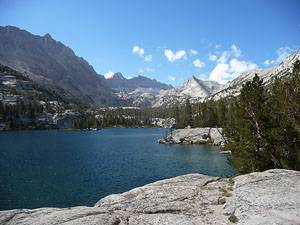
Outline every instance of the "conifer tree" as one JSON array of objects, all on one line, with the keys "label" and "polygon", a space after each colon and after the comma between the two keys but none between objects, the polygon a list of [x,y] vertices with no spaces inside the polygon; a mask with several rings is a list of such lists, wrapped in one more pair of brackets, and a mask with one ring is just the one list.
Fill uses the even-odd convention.
[{"label": "conifer tree", "polygon": [[193,119],[192,114],[192,109],[189,99],[187,99],[185,105],[185,126],[192,126]]},{"label": "conifer tree", "polygon": [[225,132],[230,141],[225,147],[233,152],[230,158],[231,164],[236,168],[238,173],[244,173],[256,171],[261,171],[272,168],[277,168],[300,169],[299,127],[300,75],[300,63],[296,62],[292,74],[280,78],[276,78],[269,86],[264,86],[262,81],[257,75],[253,78],[252,82],[248,82],[242,87],[240,96],[237,98],[236,102],[229,106],[226,122]]},{"label": "conifer tree", "polygon": [[269,125],[265,135],[266,143],[265,149],[269,154],[275,168],[285,168],[300,169],[299,127],[298,121],[299,113],[299,101],[300,95],[299,83],[300,75],[299,71],[300,65],[299,61],[295,63],[292,74],[286,78],[276,78],[270,89],[270,95],[268,105]]},{"label": "conifer tree", "polygon": [[239,173],[243,173],[263,170],[270,167],[270,163],[263,149],[264,143],[263,137],[265,130],[265,126],[267,119],[267,114],[265,107],[267,100],[267,93],[264,88],[262,80],[261,81],[256,74],[252,81],[246,82],[243,86],[235,108],[235,113],[236,117],[235,128],[236,131],[234,135],[229,137],[231,140],[227,146],[232,152],[232,156],[230,160],[234,167],[236,167]]}]

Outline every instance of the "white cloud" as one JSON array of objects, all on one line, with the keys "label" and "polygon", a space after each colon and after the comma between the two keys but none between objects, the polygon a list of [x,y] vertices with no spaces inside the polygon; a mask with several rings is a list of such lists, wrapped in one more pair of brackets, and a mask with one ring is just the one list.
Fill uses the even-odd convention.
[{"label": "white cloud", "polygon": [[235,58],[234,58],[230,60],[230,71],[233,75],[234,77],[232,78],[237,78],[235,77],[241,74],[239,73],[242,73],[246,71],[252,70],[258,67],[257,66],[255,63],[245,61],[241,61]]},{"label": "white cloud", "polygon": [[205,66],[205,63],[201,61],[198,59],[194,60],[193,63],[194,67],[199,68],[201,68]]},{"label": "white cloud", "polygon": [[274,64],[276,61],[274,60],[265,60],[264,63],[266,66]]},{"label": "white cloud", "polygon": [[168,78],[168,80],[175,81],[176,79],[176,77],[171,75],[169,75]]},{"label": "white cloud", "polygon": [[143,48],[142,48],[138,46],[134,46],[132,50],[133,53],[137,55],[142,57],[144,54],[145,53]]},{"label": "white cloud", "polygon": [[146,62],[151,62],[152,60],[152,55],[150,54],[146,56],[145,55],[144,60]]},{"label": "white cloud", "polygon": [[281,47],[276,51],[277,57],[276,59],[271,59],[273,60],[269,59],[265,60],[264,63],[266,66],[270,66],[272,65],[281,63],[284,59],[295,52],[295,49],[292,48],[287,46],[283,46],[285,47]]},{"label": "white cloud", "polygon": [[224,51],[220,57],[219,57],[217,61],[219,62],[217,63],[226,63],[230,56],[230,53],[228,51]]},{"label": "white cloud", "polygon": [[190,55],[197,55],[198,53],[198,51],[193,49],[190,49]]},{"label": "white cloud", "polygon": [[155,69],[153,68],[148,67],[144,70],[147,72],[155,72]]},{"label": "white cloud", "polygon": [[217,60],[217,56],[213,54],[209,54],[209,58],[207,58],[211,61],[216,61]]},{"label": "white cloud", "polygon": [[168,61],[173,62],[180,59],[185,58],[186,58],[186,51],[182,50],[181,50],[174,52],[170,49],[165,49],[164,54],[168,60]]},{"label": "white cloud", "polygon": [[150,54],[146,55],[145,52],[144,48],[141,47],[136,45],[136,47],[135,45],[132,49],[132,53],[143,58],[145,62],[151,62],[152,60],[152,55]]},{"label": "white cloud", "polygon": [[212,71],[209,76],[209,80],[217,81],[218,82],[222,84],[226,83],[226,82],[235,78],[245,71],[253,70],[254,69],[258,66],[254,63],[246,61],[241,61],[235,58],[232,58],[229,63],[221,63],[223,62],[218,63]]},{"label": "white cloud", "polygon": [[221,83],[226,83],[226,80],[228,80],[230,75],[229,74],[228,72],[229,68],[229,64],[220,63],[216,65],[216,66],[212,71],[209,76],[209,80],[215,81]]},{"label": "white cloud", "polygon": [[214,46],[216,47],[214,48],[218,49],[222,46],[218,44]]},{"label": "white cloud", "polygon": [[277,63],[280,63],[281,62],[287,57],[295,52],[295,49],[291,48],[287,46],[283,47],[282,47],[277,50],[277,54],[278,56],[276,60]]},{"label": "white cloud", "polygon": [[[227,51],[223,51],[222,53],[218,51],[214,51],[214,53],[213,54],[209,54],[209,60],[212,61],[217,61],[219,63],[227,63],[227,62],[231,56],[235,57],[237,58],[241,56],[241,50],[236,46],[238,45],[232,44],[231,47],[231,49]],[[218,44],[218,48],[220,47]],[[219,59],[218,57],[219,55]]]},{"label": "white cloud", "polygon": [[207,78],[206,74],[205,73],[201,73],[199,76],[199,79],[204,80],[208,79]]},{"label": "white cloud", "polygon": [[234,44],[232,44],[230,50],[223,51],[221,54],[219,51],[219,53],[215,51],[214,53],[209,55],[209,60],[218,62],[217,63],[216,65],[213,69],[209,75],[209,80],[217,81],[218,82],[223,84],[230,80],[234,79],[242,73],[257,68],[256,64],[249,61],[239,60],[239,57],[243,56],[242,55],[242,51]]},{"label": "white cloud", "polygon": [[234,57],[240,57],[241,55],[241,50],[234,44],[232,44],[231,49],[231,51]]},{"label": "white cloud", "polygon": [[153,68],[147,67],[143,69],[143,68],[138,69],[138,73],[142,74],[140,73],[146,73],[155,72],[155,69]]},{"label": "white cloud", "polygon": [[114,72],[110,71],[108,71],[105,75],[104,73],[104,77],[107,79],[112,78],[114,74]]}]

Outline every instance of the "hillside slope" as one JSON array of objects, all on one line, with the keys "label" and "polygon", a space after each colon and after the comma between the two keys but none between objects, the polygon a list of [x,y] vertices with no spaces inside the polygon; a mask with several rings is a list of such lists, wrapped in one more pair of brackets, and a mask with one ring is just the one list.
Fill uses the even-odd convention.
[{"label": "hillside slope", "polygon": [[61,88],[71,96],[80,100],[84,103],[96,105],[115,105],[119,103],[117,96],[114,95],[110,88],[106,86],[104,77],[97,74],[94,70],[83,58],[77,57],[73,51],[62,43],[55,40],[48,34],[41,36],[34,35],[24,30],[14,27],[9,26],[5,27],[0,27],[0,63],[11,67],[21,72],[25,71],[30,78],[41,84],[48,85],[57,86]]}]

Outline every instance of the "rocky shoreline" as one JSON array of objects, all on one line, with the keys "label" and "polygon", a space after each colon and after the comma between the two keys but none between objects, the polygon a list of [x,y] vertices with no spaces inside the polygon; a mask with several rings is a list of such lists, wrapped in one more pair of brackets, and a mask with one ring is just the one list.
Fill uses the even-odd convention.
[{"label": "rocky shoreline", "polygon": [[296,171],[275,169],[263,172],[247,174],[231,178],[225,178],[213,177],[200,174],[189,174],[155,182],[129,191],[121,194],[113,194],[98,201],[94,207],[81,206],[68,208],[55,208],[21,209],[0,211],[0,224],[7,225],[40,225],[61,224],[70,225],[85,224],[90,225],[94,224],[109,225],[143,225],[150,224],[154,225],[163,224],[193,225],[212,224],[218,225],[223,224],[244,224],[253,225],[284,224],[295,225],[300,223],[300,172]]},{"label": "rocky shoreline", "polygon": [[223,146],[225,143],[225,139],[222,133],[223,133],[223,129],[221,128],[214,128],[207,127],[203,128],[188,128],[172,130],[170,132],[165,138],[157,140],[157,143],[164,144],[211,144],[219,146]]}]

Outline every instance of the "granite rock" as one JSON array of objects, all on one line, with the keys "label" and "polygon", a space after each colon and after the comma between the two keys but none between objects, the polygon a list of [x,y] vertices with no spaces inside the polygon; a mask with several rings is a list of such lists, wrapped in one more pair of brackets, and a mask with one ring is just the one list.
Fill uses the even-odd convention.
[{"label": "granite rock", "polygon": [[300,224],[300,172],[276,169],[258,173],[253,173],[236,177],[232,179],[214,177],[198,174],[189,174],[159,181],[137,188],[121,194],[113,194],[98,201],[94,207],[78,206],[80,207],[62,208],[18,209],[14,210],[0,211],[0,224],[9,225],[45,225],[60,224],[73,225],[77,224],[98,225],[140,225],[177,224],[183,225],[232,224],[228,219],[230,215],[234,215],[238,220],[236,224],[251,225],[266,225],[270,224],[291,225]]},{"label": "granite rock", "polygon": [[188,128],[172,130],[164,139],[160,139],[156,142],[163,144],[211,144],[215,145],[222,146],[224,145],[225,141],[224,137],[222,133],[222,128],[212,128],[208,127],[204,128],[189,128],[188,126]]}]

